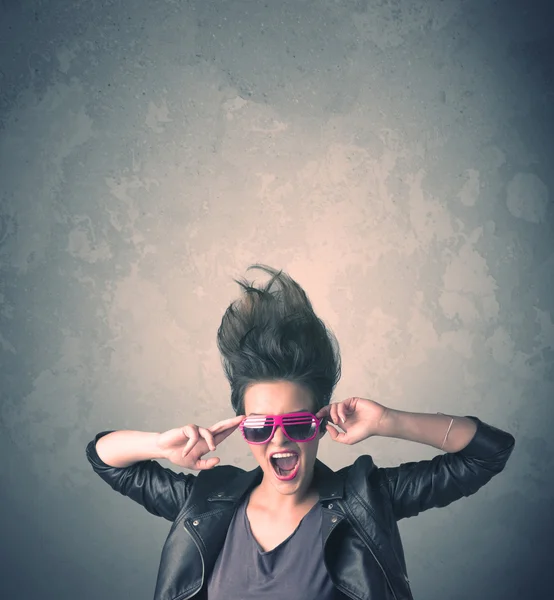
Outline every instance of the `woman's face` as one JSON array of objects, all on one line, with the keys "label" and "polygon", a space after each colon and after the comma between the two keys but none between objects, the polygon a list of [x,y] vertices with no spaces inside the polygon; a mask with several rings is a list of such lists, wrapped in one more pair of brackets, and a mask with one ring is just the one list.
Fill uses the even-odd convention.
[{"label": "woman's face", "polygon": [[[314,440],[307,442],[293,442],[286,437],[282,431],[281,427],[277,427],[272,439],[265,444],[255,445],[249,445],[250,449],[264,472],[264,479],[274,487],[279,493],[286,495],[292,495],[305,492],[310,486],[319,443],[323,433],[319,433]],[[255,415],[278,415],[303,411],[314,413],[314,405],[310,392],[302,386],[286,381],[269,382],[257,383],[248,388],[244,397],[245,412],[246,416]],[[291,480],[284,480],[277,471],[270,457],[277,451],[296,453],[299,462],[296,476]]]}]

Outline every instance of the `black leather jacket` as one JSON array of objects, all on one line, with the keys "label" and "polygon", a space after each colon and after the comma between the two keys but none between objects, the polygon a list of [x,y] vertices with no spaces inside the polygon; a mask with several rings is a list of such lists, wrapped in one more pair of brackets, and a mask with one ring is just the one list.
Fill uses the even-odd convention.
[{"label": "black leather jacket", "polygon": [[[512,452],[515,440],[512,435],[470,416],[477,423],[477,431],[467,446],[459,452],[440,454],[429,460],[405,463],[397,467],[378,468],[369,455],[362,455],[354,463],[335,472],[317,459],[314,474],[323,511],[322,536],[326,566],[335,586],[353,600],[412,600],[402,544],[396,521],[435,507],[443,507],[463,497],[473,494],[503,469]],[[169,520],[172,524],[162,551],[155,591],[154,600],[198,600],[205,597],[207,575],[211,572],[223,544],[230,521],[242,497],[261,481],[262,471],[260,467],[248,472],[236,467],[224,465],[193,474],[178,473],[152,460],[141,461],[125,468],[114,468],[101,461],[94,446],[100,437],[115,430],[99,432],[86,448],[86,455],[94,471],[115,490],[139,503],[151,513]]]}]

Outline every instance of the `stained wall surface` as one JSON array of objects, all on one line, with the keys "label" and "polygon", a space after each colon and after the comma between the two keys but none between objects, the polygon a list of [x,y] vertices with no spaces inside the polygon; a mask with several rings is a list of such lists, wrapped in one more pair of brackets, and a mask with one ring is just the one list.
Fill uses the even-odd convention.
[{"label": "stained wall surface", "polygon": [[[473,0],[279,0],[161,0],[157,2],[4,0],[0,5],[0,415],[2,570],[0,596],[11,599],[152,598],[162,545],[171,525],[112,490],[91,471],[84,448],[97,432],[107,429],[162,431],[192,422],[207,426],[233,414],[214,338],[224,310],[240,291],[235,281],[255,261],[285,270],[304,287],[320,317],[334,330],[341,345],[344,372],[333,400],[357,395],[406,411],[474,415],[515,435],[517,445],[505,471],[472,497],[399,523],[415,599],[545,599],[553,588],[552,563],[554,333],[553,160],[553,12],[548,2]],[[435,448],[396,439],[374,438],[355,446],[337,446],[328,437],[321,442],[319,458],[336,470],[366,452],[382,467],[436,456]],[[223,462],[254,469],[254,460],[237,432],[217,451]]]}]

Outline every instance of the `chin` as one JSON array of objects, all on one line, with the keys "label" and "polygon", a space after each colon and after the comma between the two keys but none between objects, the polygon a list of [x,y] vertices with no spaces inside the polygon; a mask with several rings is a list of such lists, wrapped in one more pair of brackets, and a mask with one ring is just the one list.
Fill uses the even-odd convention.
[{"label": "chin", "polygon": [[296,493],[305,481],[307,477],[313,472],[313,464],[307,467],[303,456],[299,461],[296,469],[289,474],[281,474],[277,473],[270,462],[268,462],[265,475],[277,490],[284,495],[290,495]]}]

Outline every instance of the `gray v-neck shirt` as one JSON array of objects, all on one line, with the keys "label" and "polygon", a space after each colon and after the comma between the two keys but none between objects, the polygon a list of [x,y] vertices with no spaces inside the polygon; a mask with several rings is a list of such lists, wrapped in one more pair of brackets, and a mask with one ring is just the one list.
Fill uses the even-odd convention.
[{"label": "gray v-neck shirt", "polygon": [[280,600],[342,600],[346,597],[335,588],[328,574],[323,558],[323,547],[321,534],[322,510],[319,502],[306,514],[295,531],[285,540],[274,549],[264,552],[252,533],[246,510],[248,499],[248,494],[238,507],[232,519],[222,550],[208,579],[207,590],[208,600]]}]

